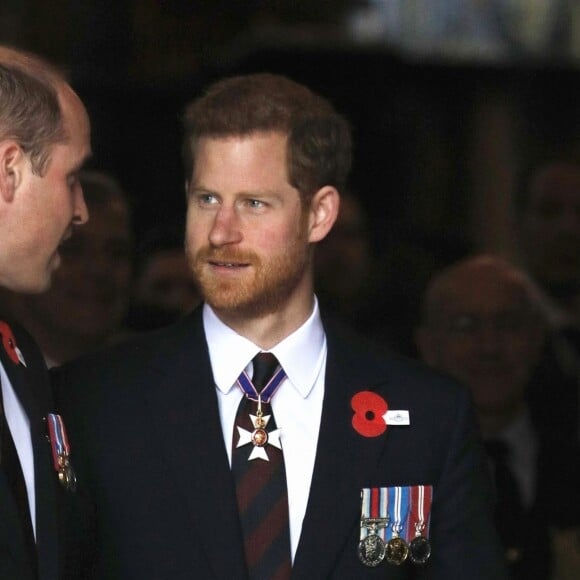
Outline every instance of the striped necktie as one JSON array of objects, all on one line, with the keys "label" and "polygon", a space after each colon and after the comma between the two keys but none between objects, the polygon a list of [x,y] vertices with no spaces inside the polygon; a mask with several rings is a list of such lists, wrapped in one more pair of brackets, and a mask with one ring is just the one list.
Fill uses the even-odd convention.
[{"label": "striped necktie", "polygon": [[246,394],[242,399],[237,413],[233,437],[232,467],[235,483],[247,565],[250,580],[285,580],[290,577],[291,563],[287,488],[284,462],[278,432],[269,402],[270,398],[269,389],[285,375],[279,367],[276,357],[270,353],[259,353],[253,360],[254,372],[250,387],[241,386],[245,393],[253,386],[256,393],[264,394],[265,401],[256,401]]}]

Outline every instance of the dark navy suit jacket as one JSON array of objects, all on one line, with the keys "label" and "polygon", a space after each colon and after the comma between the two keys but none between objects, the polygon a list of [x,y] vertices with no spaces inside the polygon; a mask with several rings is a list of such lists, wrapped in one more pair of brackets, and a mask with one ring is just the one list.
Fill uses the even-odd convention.
[{"label": "dark navy suit jacket", "polygon": [[[294,579],[376,579],[497,580],[505,578],[501,555],[493,528],[485,467],[468,392],[447,378],[393,355],[378,354],[356,337],[330,323],[325,323],[328,351],[324,400],[319,440],[309,500],[292,574]],[[77,556],[73,562],[77,577],[132,580],[244,579],[246,575],[234,486],[221,431],[217,399],[203,328],[200,308],[178,324],[62,368],[55,375],[62,411],[70,425],[70,436],[77,459],[82,502],[75,516],[80,530],[73,539]],[[408,562],[399,567],[383,563],[373,569],[362,564],[357,555],[360,530],[361,488],[421,484],[434,485],[431,530],[432,555],[427,565],[420,568]],[[352,427],[351,397],[362,390],[376,391],[393,409],[410,411],[410,427],[389,426],[380,437],[363,437]]]},{"label": "dark navy suit jacket", "polygon": [[[59,507],[63,499],[57,474],[53,467],[50,446],[47,435],[46,413],[55,411],[46,368],[44,361],[39,350],[28,334],[16,325],[10,323],[17,344],[26,362],[26,366],[13,362],[0,342],[0,358],[17,396],[24,408],[29,419],[34,458],[36,511],[36,532],[38,559],[38,580],[54,580],[60,577],[59,572],[62,566],[62,546],[60,540],[62,529],[62,522],[59,518]],[[0,578],[8,580],[30,580],[34,578],[32,564],[28,555],[16,504],[3,473],[0,469]]]}]

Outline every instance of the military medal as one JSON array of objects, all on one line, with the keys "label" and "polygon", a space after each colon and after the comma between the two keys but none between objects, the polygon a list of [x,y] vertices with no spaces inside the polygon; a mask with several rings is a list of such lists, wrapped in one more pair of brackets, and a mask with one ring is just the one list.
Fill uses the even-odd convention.
[{"label": "military medal", "polygon": [[429,540],[419,532],[415,538],[409,543],[409,558],[413,563],[421,565],[426,563],[430,556],[431,552],[431,548]]},{"label": "military medal", "polygon": [[432,497],[432,486],[417,485],[411,489],[411,520],[414,527],[415,536],[411,541],[409,545],[409,558],[415,564],[421,565],[426,563],[431,554],[431,546],[428,538],[424,533],[428,528],[428,520],[430,516],[430,512]]},{"label": "military medal", "polygon": [[281,450],[281,442],[280,440],[281,430],[277,429],[267,432],[266,427],[271,417],[270,415],[264,416],[262,412],[260,395],[258,395],[258,409],[256,415],[249,415],[255,430],[251,432],[237,425],[239,435],[239,439],[236,447],[240,447],[250,443],[254,446],[249,456],[248,461],[258,459],[269,460],[265,447],[269,444]]},{"label": "military medal", "polygon": [[361,503],[360,540],[358,546],[357,553],[359,558],[363,564],[369,567],[376,567],[382,562],[385,556],[386,547],[384,534],[389,522],[389,517],[387,512],[388,506],[388,492],[387,488],[364,488],[361,493]]},{"label": "military medal", "polygon": [[[385,556],[385,541],[377,534],[378,526],[376,523],[370,523],[367,519],[363,522],[370,527],[367,528],[369,534],[359,542],[357,553],[362,563],[369,567],[374,567],[380,564],[383,560]],[[386,525],[381,523],[383,527]]]},{"label": "military medal", "polygon": [[392,537],[387,544],[386,549],[386,558],[388,563],[399,566],[404,563],[408,556],[409,552],[409,547],[403,539],[397,535]]},{"label": "military medal", "polygon": [[268,455],[266,451],[266,445],[272,445],[281,450],[281,442],[280,440],[281,430],[277,429],[268,432],[266,428],[272,415],[264,415],[262,411],[262,402],[269,403],[278,388],[286,377],[285,371],[280,367],[259,394],[245,371],[240,376],[237,381],[245,396],[250,399],[257,402],[257,410],[256,415],[250,414],[250,418],[254,431],[249,431],[237,425],[239,437],[236,448],[252,443],[253,448],[249,456],[248,461],[259,459],[269,461]]},{"label": "military medal", "polygon": [[392,537],[387,543],[385,556],[388,563],[398,566],[404,563],[408,556],[409,552],[409,547],[405,541],[401,536],[401,532],[404,527],[402,523],[406,518],[407,513],[403,513],[402,507],[407,507],[408,503],[408,492],[407,488],[396,486],[391,496],[393,509],[388,511],[393,513],[391,529],[392,529]]},{"label": "military medal", "polygon": [[47,417],[48,424],[49,438],[51,445],[54,469],[56,470],[60,482],[67,491],[75,492],[76,488],[76,476],[74,471],[70,462],[70,447],[64,424],[60,415],[49,413]]}]

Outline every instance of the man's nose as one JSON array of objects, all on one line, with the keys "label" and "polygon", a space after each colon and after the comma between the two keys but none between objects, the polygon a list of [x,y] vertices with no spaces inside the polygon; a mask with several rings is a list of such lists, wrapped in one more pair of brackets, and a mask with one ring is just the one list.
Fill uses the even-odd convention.
[{"label": "man's nose", "polygon": [[209,235],[209,240],[212,245],[217,247],[229,244],[239,243],[242,239],[242,231],[239,218],[234,208],[222,206],[217,212]]}]

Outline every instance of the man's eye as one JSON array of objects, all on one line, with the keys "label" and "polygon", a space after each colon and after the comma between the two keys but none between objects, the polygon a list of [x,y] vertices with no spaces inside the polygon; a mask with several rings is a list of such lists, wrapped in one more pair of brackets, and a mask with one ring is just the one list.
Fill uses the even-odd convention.
[{"label": "man's eye", "polygon": [[202,205],[212,205],[217,203],[217,197],[211,194],[199,194],[198,197],[198,202]]},{"label": "man's eye", "polygon": [[265,206],[265,202],[255,199],[250,199],[246,201],[247,205],[253,209],[259,209]]}]

